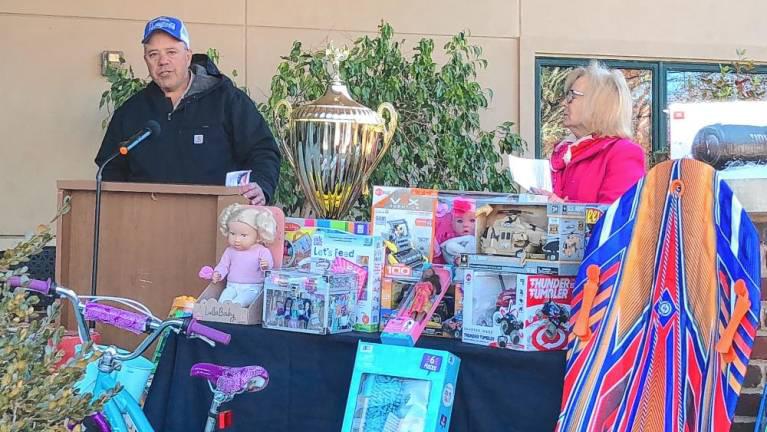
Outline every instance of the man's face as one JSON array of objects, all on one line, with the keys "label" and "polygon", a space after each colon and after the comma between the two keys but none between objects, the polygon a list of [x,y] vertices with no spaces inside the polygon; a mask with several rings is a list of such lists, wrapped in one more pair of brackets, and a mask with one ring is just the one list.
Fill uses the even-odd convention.
[{"label": "man's face", "polygon": [[162,31],[155,31],[144,46],[144,58],[150,75],[153,80],[166,94],[184,90],[188,84],[189,74],[188,70],[191,63],[192,54],[182,42]]}]

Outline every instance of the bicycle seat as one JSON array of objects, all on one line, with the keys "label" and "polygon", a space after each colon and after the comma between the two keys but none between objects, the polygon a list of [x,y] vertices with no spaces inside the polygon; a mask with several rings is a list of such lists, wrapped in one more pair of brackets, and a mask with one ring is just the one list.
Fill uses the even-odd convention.
[{"label": "bicycle seat", "polygon": [[232,395],[244,392],[256,392],[262,390],[268,385],[269,378],[268,372],[263,368],[259,366],[231,367],[222,366],[210,363],[198,363],[191,368],[190,375],[194,377],[199,377],[204,378],[214,385],[216,389],[226,394]]}]

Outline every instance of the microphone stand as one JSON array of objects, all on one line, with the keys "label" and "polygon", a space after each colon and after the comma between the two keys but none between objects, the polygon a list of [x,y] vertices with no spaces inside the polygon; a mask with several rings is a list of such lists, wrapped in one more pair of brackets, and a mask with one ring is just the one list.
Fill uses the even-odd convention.
[{"label": "microphone stand", "polygon": [[100,165],[96,175],[96,190],[94,224],[92,268],[91,295],[95,296],[97,292],[97,283],[98,263],[100,228],[100,214],[101,202],[102,180],[102,173],[107,164],[120,155],[120,152],[116,152]]}]

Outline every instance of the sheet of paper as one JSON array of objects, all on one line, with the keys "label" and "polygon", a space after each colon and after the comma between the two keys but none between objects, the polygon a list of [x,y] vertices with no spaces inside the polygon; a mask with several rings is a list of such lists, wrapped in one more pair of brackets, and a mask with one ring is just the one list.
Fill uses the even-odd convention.
[{"label": "sheet of paper", "polygon": [[251,170],[245,170],[243,171],[238,171],[228,172],[226,175],[225,186],[236,186],[249,184],[250,178]]},{"label": "sheet of paper", "polygon": [[552,192],[552,186],[550,166],[549,161],[544,159],[533,159],[525,158],[509,155],[508,160],[509,167],[513,179],[524,191],[528,191],[532,188],[537,188]]}]

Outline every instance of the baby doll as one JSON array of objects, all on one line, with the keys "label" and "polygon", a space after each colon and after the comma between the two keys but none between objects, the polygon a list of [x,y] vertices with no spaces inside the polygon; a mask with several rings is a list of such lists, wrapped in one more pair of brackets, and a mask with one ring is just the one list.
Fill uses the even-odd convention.
[{"label": "baby doll", "polygon": [[224,209],[220,217],[220,229],[223,235],[227,237],[229,245],[215,268],[211,279],[214,284],[226,278],[227,284],[219,298],[219,302],[232,302],[247,307],[257,299],[261,294],[265,277],[264,271],[273,267],[273,258],[269,249],[265,245],[270,245],[274,241],[276,226],[276,220],[270,211],[265,208],[233,204]]},{"label": "baby doll", "polygon": [[[457,264],[461,253],[467,253],[476,252],[476,244],[475,233],[476,221],[475,206],[473,201],[465,198],[455,198],[452,203],[452,209],[450,213],[444,217],[441,223],[438,223],[438,231],[436,237],[436,242],[439,246],[439,255],[442,259],[434,262],[443,262],[449,264]],[[448,217],[450,222],[449,227],[447,222]]]}]

